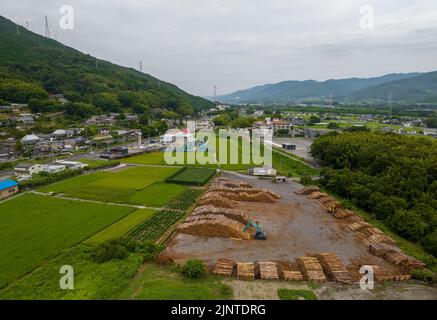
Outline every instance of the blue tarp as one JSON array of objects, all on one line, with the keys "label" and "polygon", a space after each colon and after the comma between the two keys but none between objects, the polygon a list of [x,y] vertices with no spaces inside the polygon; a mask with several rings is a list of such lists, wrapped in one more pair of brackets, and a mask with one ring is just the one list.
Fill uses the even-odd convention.
[{"label": "blue tarp", "polygon": [[0,190],[3,190],[17,185],[17,182],[16,182],[12,180],[0,180]]}]

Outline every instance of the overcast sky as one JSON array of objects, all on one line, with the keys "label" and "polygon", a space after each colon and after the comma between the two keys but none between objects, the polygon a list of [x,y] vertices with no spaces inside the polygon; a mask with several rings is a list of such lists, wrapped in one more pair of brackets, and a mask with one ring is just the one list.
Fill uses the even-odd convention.
[{"label": "overcast sky", "polygon": [[[215,84],[219,95],[258,85],[288,80],[324,80],[332,78],[367,77],[396,72],[430,71],[437,70],[437,0],[231,0],[0,0],[0,14],[24,26],[28,20],[31,31],[44,34],[44,14],[48,15],[51,34],[56,34],[59,41],[91,55],[123,65],[138,68],[141,59],[144,72],[173,83],[193,94],[211,96]],[[59,10],[62,5],[71,5],[75,11],[74,30],[61,30],[59,26]],[[371,5],[374,9],[374,30],[360,29],[360,8],[364,5]]]}]

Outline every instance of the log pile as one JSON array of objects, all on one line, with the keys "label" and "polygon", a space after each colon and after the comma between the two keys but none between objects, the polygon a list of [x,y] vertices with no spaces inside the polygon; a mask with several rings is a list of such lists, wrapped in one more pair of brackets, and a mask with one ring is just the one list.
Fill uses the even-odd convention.
[{"label": "log pile", "polygon": [[336,254],[332,253],[321,253],[317,256],[326,274],[330,276],[332,280],[342,283],[352,283],[352,277],[351,275],[344,265],[341,260]]},{"label": "log pile", "polygon": [[243,232],[244,225],[236,220],[230,219],[222,215],[211,215],[207,217],[199,215],[201,216],[191,216],[184,222],[177,227],[178,231],[184,233],[195,235],[215,237],[226,237],[237,238],[247,240],[251,238],[251,233],[247,232]]},{"label": "log pile", "polygon": [[283,270],[282,273],[282,278],[283,280],[292,281],[302,281],[303,279],[302,273],[299,271],[295,271]]},{"label": "log pile", "polygon": [[236,220],[237,221],[245,225],[246,224],[251,220],[249,216],[246,215],[243,211],[239,210],[223,208],[218,208],[214,206],[210,205],[205,205],[207,206],[200,206],[195,209],[192,213],[190,217],[198,216],[213,215],[222,215],[230,219]]},{"label": "log pile", "polygon": [[353,212],[349,210],[341,208],[336,208],[335,212],[334,213],[334,217],[338,219],[345,219],[353,215]]},{"label": "log pile", "polygon": [[280,198],[278,195],[271,191],[266,189],[250,188],[236,188],[234,189],[230,188],[218,187],[214,187],[209,190],[209,194],[210,192],[230,200],[239,201],[262,202],[272,203],[276,201],[276,200]]},{"label": "log pile", "polygon": [[321,191],[317,191],[312,193],[308,196],[310,199],[319,199],[323,197],[327,197],[328,195],[328,194],[320,192]]},{"label": "log pile", "polygon": [[237,265],[237,278],[250,279],[255,279],[255,268],[254,263],[250,262],[238,262]]},{"label": "log pile", "polygon": [[359,231],[363,229],[372,227],[369,223],[362,221],[358,222],[355,222],[351,223],[348,225],[351,230],[354,231]]},{"label": "log pile", "polygon": [[277,264],[274,262],[258,262],[259,269],[260,279],[272,279],[276,280],[279,279],[278,272]]},{"label": "log pile", "polygon": [[317,282],[321,283],[326,281],[326,278],[323,272],[323,267],[315,257],[301,257],[297,259],[297,260],[304,276],[306,280],[313,282]]},{"label": "log pile", "polygon": [[320,188],[316,186],[307,186],[295,192],[295,194],[300,195],[308,195],[314,192],[315,192],[319,191],[320,193]]},{"label": "log pile", "polygon": [[234,262],[230,259],[219,259],[217,262],[213,272],[214,274],[226,276],[231,277],[233,274],[234,266]]},{"label": "log pile", "polygon": [[373,268],[374,278],[377,281],[392,281],[394,278],[393,274],[387,270],[380,266],[376,265],[369,266]]},{"label": "log pile", "polygon": [[212,192],[209,192],[204,195],[199,202],[200,207],[201,206],[208,205],[212,205],[216,207],[223,208],[231,208],[235,207],[231,200],[228,199]]}]

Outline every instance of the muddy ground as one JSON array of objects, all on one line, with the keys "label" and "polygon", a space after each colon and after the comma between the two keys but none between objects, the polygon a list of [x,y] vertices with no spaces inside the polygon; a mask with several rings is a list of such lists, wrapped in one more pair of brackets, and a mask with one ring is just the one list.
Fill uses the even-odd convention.
[{"label": "muddy ground", "polygon": [[372,255],[355,239],[354,234],[344,223],[327,213],[325,208],[316,200],[311,200],[304,196],[297,196],[294,192],[303,186],[295,182],[279,183],[274,183],[269,180],[261,179],[234,173],[224,173],[223,177],[249,182],[257,187],[269,189],[281,195],[281,199],[274,203],[255,203],[243,202],[238,204],[237,208],[242,210],[259,222],[267,234],[267,240],[236,240],[225,238],[196,236],[185,234],[177,234],[168,244],[165,253],[178,263],[195,258],[204,260],[208,266],[212,267],[219,258],[230,258],[237,262],[274,261],[295,262],[296,258],[307,255],[312,255],[324,252],[332,252],[338,255],[346,265],[377,264],[395,272],[396,268],[383,259]]}]

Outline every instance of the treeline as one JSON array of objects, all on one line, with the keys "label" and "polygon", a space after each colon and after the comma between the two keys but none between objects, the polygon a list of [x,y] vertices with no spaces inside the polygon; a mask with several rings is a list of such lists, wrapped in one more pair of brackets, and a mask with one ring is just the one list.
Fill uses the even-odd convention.
[{"label": "treeline", "polygon": [[358,206],[366,210],[404,237],[411,241],[420,243],[426,251],[437,257],[437,141],[432,141],[424,138],[410,137],[389,133],[361,132],[332,133],[321,137],[315,141],[311,148],[311,152],[314,158],[320,161],[325,168],[322,172],[320,183],[328,189],[350,200]]}]

